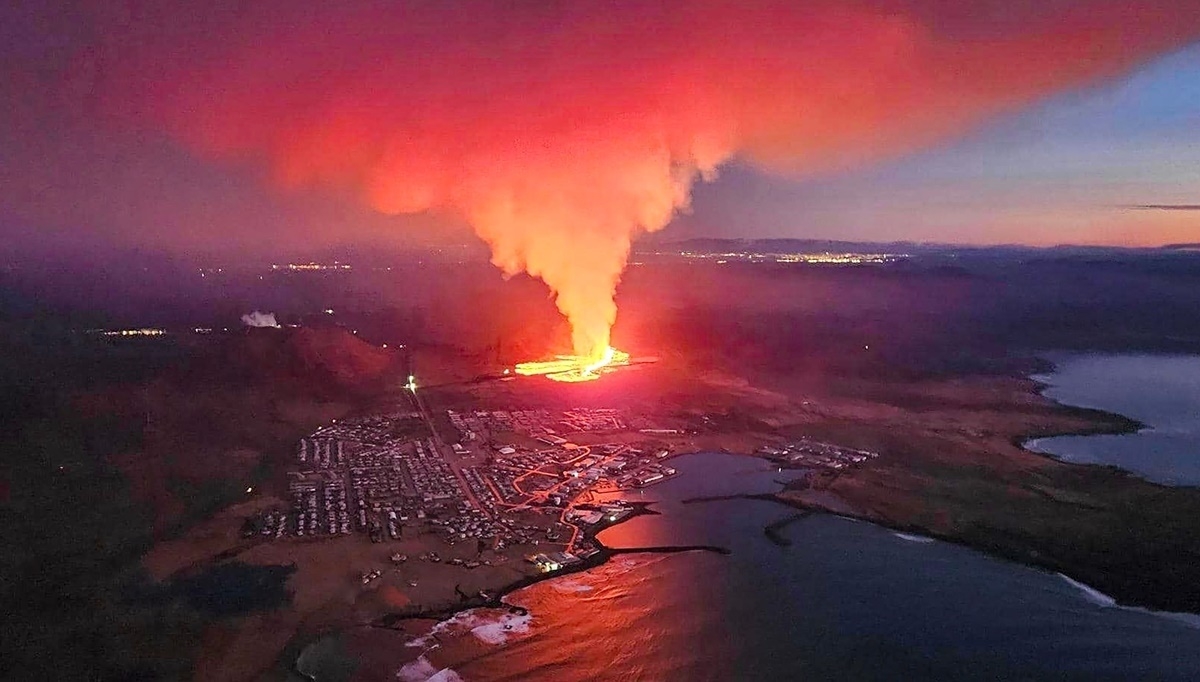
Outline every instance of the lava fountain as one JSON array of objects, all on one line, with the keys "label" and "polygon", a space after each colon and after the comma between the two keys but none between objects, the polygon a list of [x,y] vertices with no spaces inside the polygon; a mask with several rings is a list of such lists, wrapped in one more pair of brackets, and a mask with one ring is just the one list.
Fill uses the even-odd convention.
[{"label": "lava fountain", "polygon": [[516,365],[516,373],[525,376],[541,375],[555,381],[572,383],[596,380],[606,371],[615,367],[628,365],[630,360],[628,353],[606,346],[603,352],[596,358],[577,355],[557,355],[554,360],[538,362],[527,362]]}]

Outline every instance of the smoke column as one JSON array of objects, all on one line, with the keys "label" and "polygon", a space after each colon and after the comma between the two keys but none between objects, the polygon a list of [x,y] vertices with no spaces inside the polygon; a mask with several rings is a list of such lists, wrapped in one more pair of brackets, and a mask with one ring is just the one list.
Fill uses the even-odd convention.
[{"label": "smoke column", "polygon": [[274,313],[264,313],[257,310],[241,315],[241,321],[244,326],[251,327],[266,327],[277,328],[280,326],[277,321]]},{"label": "smoke column", "polygon": [[635,236],[660,229],[688,205],[692,185],[735,157],[770,169],[800,175],[847,168],[928,145],[1049,94],[1114,75],[1200,35],[1200,14],[1191,0],[1054,0],[774,2],[408,2],[327,3],[315,8],[275,2],[235,11],[168,6],[144,21],[122,17],[126,31],[102,49],[111,78],[105,106],[126,118],[166,129],[201,153],[265,163],[283,186],[324,186],[357,193],[381,212],[402,214],[432,211],[464,220],[492,247],[492,261],[508,275],[524,272],[543,280],[572,327],[575,353],[596,358],[607,347],[616,309],[613,297]]}]

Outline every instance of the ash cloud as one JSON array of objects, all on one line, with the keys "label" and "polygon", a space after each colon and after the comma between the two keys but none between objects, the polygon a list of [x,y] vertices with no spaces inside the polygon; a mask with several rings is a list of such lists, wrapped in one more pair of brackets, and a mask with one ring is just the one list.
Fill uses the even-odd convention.
[{"label": "ash cloud", "polygon": [[910,0],[679,2],[619,1],[610,3],[401,2],[250,5],[236,11],[191,4],[117,19],[107,43],[96,50],[105,60],[104,111],[124,122],[166,130],[200,153],[264,164],[282,186],[347,189],[387,214],[435,213],[467,222],[492,249],[492,261],[507,275],[525,272],[544,281],[572,327],[575,353],[596,356],[607,344],[617,309],[613,298],[635,236],[663,229],[678,212],[688,210],[692,186],[735,158],[777,171],[801,175],[844,169],[926,146],[1051,93],[1108,78],[1200,36],[1200,16],[1192,0],[1059,0],[1052,2]]}]

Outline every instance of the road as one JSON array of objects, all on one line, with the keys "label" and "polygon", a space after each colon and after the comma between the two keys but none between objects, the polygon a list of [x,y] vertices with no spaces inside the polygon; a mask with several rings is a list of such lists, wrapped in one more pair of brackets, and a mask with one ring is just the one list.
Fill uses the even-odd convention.
[{"label": "road", "polygon": [[416,390],[408,390],[406,387],[405,392],[409,395],[430,432],[434,444],[443,460],[449,464],[451,470],[458,480],[463,493],[471,504],[478,510],[490,517],[492,516],[488,508],[483,505],[468,482],[463,472],[457,455],[442,438],[436,428],[431,414],[422,400],[420,393]]}]

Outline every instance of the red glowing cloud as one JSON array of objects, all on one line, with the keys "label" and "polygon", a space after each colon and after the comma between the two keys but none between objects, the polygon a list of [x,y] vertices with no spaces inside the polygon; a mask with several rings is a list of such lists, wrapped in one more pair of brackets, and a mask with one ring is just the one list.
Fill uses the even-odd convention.
[{"label": "red glowing cloud", "polygon": [[415,2],[263,7],[235,16],[194,17],[174,30],[138,34],[118,51],[109,101],[121,113],[162,126],[205,153],[263,160],[287,186],[328,185],[352,189],[385,213],[442,212],[461,217],[492,247],[494,262],[507,273],[526,272],[544,280],[573,327],[575,352],[594,357],[606,347],[616,308],[612,299],[635,234],[660,229],[688,205],[692,184],[735,156],[772,168],[800,174],[850,166],[929,143],[1049,93],[1112,75],[1200,36],[1200,14],[1191,3],[1120,0],[837,2]]}]

